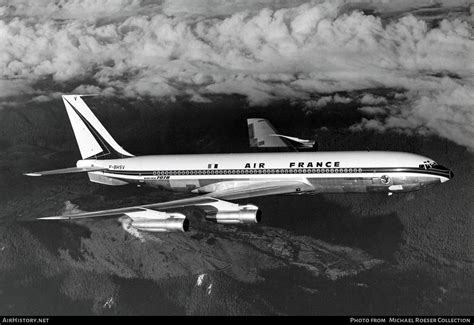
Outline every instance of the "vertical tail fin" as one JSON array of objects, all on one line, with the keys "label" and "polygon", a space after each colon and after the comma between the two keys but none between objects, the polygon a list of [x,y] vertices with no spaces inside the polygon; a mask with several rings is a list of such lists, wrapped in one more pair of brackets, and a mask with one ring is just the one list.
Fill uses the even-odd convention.
[{"label": "vertical tail fin", "polygon": [[133,157],[133,155],[124,150],[112,137],[100,122],[82,99],[80,95],[63,95],[62,97],[68,115],[78,144],[82,159],[111,159]]},{"label": "vertical tail fin", "polygon": [[295,149],[286,139],[279,137],[276,130],[273,126],[268,120],[260,118],[251,118],[247,120],[248,127],[249,143],[251,148],[268,149],[279,149],[289,151],[296,151]]}]

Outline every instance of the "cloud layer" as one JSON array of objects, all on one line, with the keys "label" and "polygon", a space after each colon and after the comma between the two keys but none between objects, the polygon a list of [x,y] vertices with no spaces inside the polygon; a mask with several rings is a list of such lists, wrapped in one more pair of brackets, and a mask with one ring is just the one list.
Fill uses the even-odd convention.
[{"label": "cloud layer", "polygon": [[[195,101],[208,101],[214,94],[238,94],[246,96],[251,105],[266,105],[281,99],[306,102],[306,106],[321,109],[329,102],[358,102],[366,117],[351,128],[355,131],[365,129],[434,133],[474,149],[474,36],[471,16],[440,20],[434,25],[412,15],[405,15],[396,19],[385,19],[356,10],[347,10],[347,2],[294,3],[290,6],[283,2],[269,10],[267,1],[260,1],[248,8],[240,2],[229,5],[207,1],[191,12],[187,1],[155,4],[137,0],[105,1],[63,1],[53,2],[15,2],[0,7],[0,70],[0,97],[9,102],[15,96],[30,94],[37,102],[59,95],[59,91],[103,94],[107,96],[142,97],[174,97],[184,95]],[[333,93],[380,88],[398,89],[403,99],[392,103],[385,98],[368,93],[359,98],[347,98]],[[45,80],[58,87],[52,90],[41,87]],[[213,15],[205,14],[202,8],[212,8]]]}]

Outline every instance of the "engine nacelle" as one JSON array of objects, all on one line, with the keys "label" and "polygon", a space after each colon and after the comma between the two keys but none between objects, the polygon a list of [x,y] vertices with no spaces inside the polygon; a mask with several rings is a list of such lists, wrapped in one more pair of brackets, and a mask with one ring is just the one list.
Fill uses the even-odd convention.
[{"label": "engine nacelle", "polygon": [[236,209],[219,209],[216,211],[206,211],[206,219],[217,223],[228,224],[252,224],[261,222],[262,215],[261,211],[257,206],[250,204],[245,205],[237,205]]},{"label": "engine nacelle", "polygon": [[132,212],[125,213],[130,219],[127,225],[128,227],[132,227],[138,230],[150,232],[185,232],[189,230],[189,221],[186,216],[180,213],[168,213],[146,209],[148,210]]}]

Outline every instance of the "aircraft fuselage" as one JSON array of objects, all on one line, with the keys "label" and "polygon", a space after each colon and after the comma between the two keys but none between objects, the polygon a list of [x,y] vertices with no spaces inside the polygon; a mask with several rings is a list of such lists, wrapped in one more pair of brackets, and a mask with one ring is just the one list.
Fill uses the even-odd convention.
[{"label": "aircraft fuselage", "polygon": [[453,173],[445,167],[438,165],[428,158],[414,154],[401,152],[365,151],[353,151],[351,152],[310,152],[223,154],[177,155],[144,156],[120,159],[100,160],[79,160],[77,166],[106,167],[106,171],[92,172],[91,181],[111,185],[122,185],[128,183],[146,186],[164,188],[169,190],[196,193],[207,193],[261,181],[301,180],[305,185],[294,191],[302,193],[343,193],[384,192],[391,193],[412,191],[442,183],[453,177]]}]

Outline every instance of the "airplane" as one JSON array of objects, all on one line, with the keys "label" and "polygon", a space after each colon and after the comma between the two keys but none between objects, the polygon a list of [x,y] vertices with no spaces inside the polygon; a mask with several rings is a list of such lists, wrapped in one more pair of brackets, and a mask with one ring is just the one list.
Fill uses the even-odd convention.
[{"label": "airplane", "polygon": [[267,119],[259,118],[249,118],[247,120],[248,128],[249,144],[251,148],[284,151],[302,151],[307,150],[314,151],[318,151],[318,143],[314,140],[301,139],[296,137],[279,134],[273,126]]},{"label": "airplane", "polygon": [[262,214],[258,206],[251,204],[238,204],[230,201],[269,195],[291,194],[344,193],[397,193],[414,191],[443,183],[454,177],[453,172],[429,158],[414,153],[382,151],[311,152],[279,152],[134,156],[116,142],[83,100],[81,95],[63,95],[62,97],[79,149],[82,159],[78,160],[75,167],[24,174],[28,176],[40,176],[73,173],[87,173],[91,182],[113,186],[133,184],[189,193],[195,196],[171,201],[39,218],[43,220],[72,220],[84,218],[109,217],[120,216],[127,219],[129,226],[141,231],[156,232],[188,232],[190,225],[187,216],[179,212],[183,208],[197,208],[203,211],[207,220],[224,224],[254,224],[261,221]]}]

